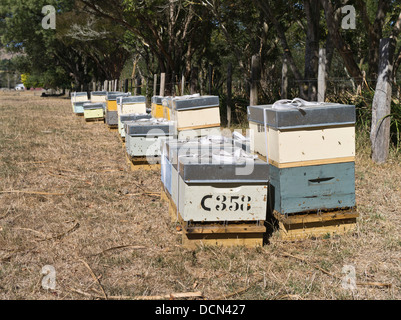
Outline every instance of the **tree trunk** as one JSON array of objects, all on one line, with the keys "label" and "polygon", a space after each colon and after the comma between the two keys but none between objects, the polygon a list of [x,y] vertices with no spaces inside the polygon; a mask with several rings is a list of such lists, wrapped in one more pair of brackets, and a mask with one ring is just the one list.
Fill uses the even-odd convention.
[{"label": "tree trunk", "polygon": [[385,163],[388,157],[390,140],[390,124],[391,120],[389,116],[391,111],[392,79],[396,41],[392,38],[385,38],[380,40],[380,55],[379,68],[378,70],[379,74],[372,106],[372,121],[371,132],[372,154],[372,160],[377,163]]},{"label": "tree trunk", "polygon": [[319,33],[320,11],[320,3],[315,0],[304,0],[305,11],[307,19],[306,41],[305,54],[305,71],[304,69],[306,83],[308,100],[311,101],[317,101],[317,83],[319,60]]}]

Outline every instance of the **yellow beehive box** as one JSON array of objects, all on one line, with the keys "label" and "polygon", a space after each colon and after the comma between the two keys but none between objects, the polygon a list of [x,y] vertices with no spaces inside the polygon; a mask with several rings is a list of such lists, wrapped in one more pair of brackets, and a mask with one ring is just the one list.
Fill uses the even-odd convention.
[{"label": "yellow beehive box", "polygon": [[154,96],[153,98],[152,96],[151,110],[151,114],[153,118],[159,119],[164,118],[164,111],[163,107],[162,102],[163,97],[159,96]]}]

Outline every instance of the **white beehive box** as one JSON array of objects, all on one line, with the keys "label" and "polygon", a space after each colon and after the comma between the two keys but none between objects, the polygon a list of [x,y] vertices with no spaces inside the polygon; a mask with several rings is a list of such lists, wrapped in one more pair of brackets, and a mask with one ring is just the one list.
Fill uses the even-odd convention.
[{"label": "white beehive box", "polygon": [[125,124],[126,122],[135,121],[143,119],[151,119],[151,115],[146,113],[144,114],[123,114],[119,116],[118,131],[121,137],[124,138],[126,137],[125,128]]},{"label": "white beehive box", "polygon": [[172,130],[171,122],[154,119],[141,119],[141,120],[125,122],[126,146],[127,154],[132,157],[161,157],[161,141],[169,137]]},{"label": "white beehive box", "polygon": [[[229,139],[216,134],[211,136],[207,136],[200,138],[187,141],[188,140],[168,140],[163,144],[162,155],[166,158],[162,159],[162,181],[171,197],[172,201],[176,204],[178,197],[178,173],[177,169],[178,163],[178,157],[190,153],[201,151],[205,154],[206,152],[213,153],[211,152],[227,149],[232,149],[234,143]],[[163,160],[164,160],[164,167],[163,164]]]},{"label": "white beehive box", "polygon": [[[254,140],[253,144],[255,152],[268,157],[270,164],[280,168],[349,162],[355,160],[355,107],[338,104],[325,103],[305,106],[301,109],[296,108],[276,109],[272,105],[248,107],[249,128],[253,130]],[[265,131],[264,120],[266,120],[267,135]]]},{"label": "white beehive box", "polygon": [[87,92],[73,92],[71,95],[71,102],[73,110],[74,112],[74,103],[81,102],[89,103],[91,101],[88,98]]},{"label": "white beehive box", "polygon": [[251,158],[247,158],[247,167],[240,163],[243,159],[237,157],[233,163],[222,163],[218,161],[211,156],[208,164],[206,158],[180,157],[178,166],[179,174],[178,197],[178,212],[184,221],[193,222],[239,222],[262,221],[266,220],[267,215],[268,193],[268,164],[260,160]]},{"label": "white beehive box", "polygon": [[92,92],[91,93],[91,99],[90,99],[92,103],[102,103],[106,104],[107,95],[107,91],[94,91]]},{"label": "white beehive box", "polygon": [[203,129],[220,127],[220,120],[219,97],[215,96],[204,96],[194,95],[192,96],[185,96],[172,98],[171,103],[171,109],[170,114],[171,120],[175,122],[177,131]]},{"label": "white beehive box", "polygon": [[119,116],[122,114],[145,114],[146,112],[146,97],[142,96],[134,96],[130,97],[118,97],[117,100],[118,110]]}]

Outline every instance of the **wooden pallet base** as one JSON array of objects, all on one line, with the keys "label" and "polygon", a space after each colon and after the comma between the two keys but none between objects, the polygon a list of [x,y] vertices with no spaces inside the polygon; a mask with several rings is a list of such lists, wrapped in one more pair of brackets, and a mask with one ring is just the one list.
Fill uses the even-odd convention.
[{"label": "wooden pallet base", "polygon": [[84,117],[84,113],[75,113],[76,116],[80,117]]},{"label": "wooden pallet base", "polygon": [[108,127],[108,131],[113,132],[118,132],[118,127],[116,126],[109,126],[108,124],[107,129]]},{"label": "wooden pallet base", "polygon": [[278,221],[279,231],[278,229],[279,239],[291,241],[296,240],[301,240],[313,238],[318,238],[337,235],[342,235],[355,230],[357,219],[359,215],[357,212],[356,208],[347,210],[331,211],[318,213],[300,214],[285,216],[277,212],[273,212],[274,216]]},{"label": "wooden pallet base", "polygon": [[226,247],[239,246],[244,246],[248,248],[253,248],[259,246],[263,246],[264,242],[264,236],[266,232],[266,228],[264,225],[264,221],[253,222],[221,223],[189,223],[184,221],[178,212],[175,204],[172,200],[170,195],[163,189],[162,191],[168,199],[169,203],[169,213],[172,223],[178,222],[182,228],[182,247],[189,249],[195,249],[199,246],[203,245],[212,246],[222,246]]},{"label": "wooden pallet base", "polygon": [[[156,170],[160,171],[161,169],[160,159],[155,158],[155,163],[149,163],[147,158],[145,157],[130,157],[127,153],[126,156],[127,162],[130,167],[131,171],[145,170],[146,171]],[[160,163],[156,163],[156,160],[159,162]]]},{"label": "wooden pallet base", "polygon": [[88,123],[104,123],[104,118],[85,118],[85,121]]}]

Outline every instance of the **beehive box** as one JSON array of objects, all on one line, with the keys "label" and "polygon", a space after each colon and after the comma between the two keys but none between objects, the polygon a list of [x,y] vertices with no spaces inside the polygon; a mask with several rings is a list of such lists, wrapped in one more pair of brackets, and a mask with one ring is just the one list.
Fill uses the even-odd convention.
[{"label": "beehive box", "polygon": [[75,112],[74,105],[74,103],[79,102],[90,102],[88,98],[88,96],[87,92],[73,92],[71,95],[71,102],[73,110],[73,112]]},{"label": "beehive box", "polygon": [[225,163],[217,160],[212,156],[208,157],[200,156],[201,157],[181,156],[178,161],[179,178],[178,205],[178,211],[183,221],[202,222],[222,222],[226,221],[231,222],[262,221],[266,220],[267,211],[268,185],[269,167],[267,163],[257,159],[249,160],[243,163],[238,160],[233,163]]},{"label": "beehive box", "polygon": [[173,98],[171,101],[171,120],[175,123],[177,132],[188,130],[193,130],[209,128],[220,128],[220,120],[219,97],[215,96],[204,96],[194,95],[192,96],[185,96]]},{"label": "beehive box", "polygon": [[118,97],[117,100],[118,109],[119,115],[126,114],[143,114],[147,113],[146,110],[146,97],[142,96],[131,96],[129,97]]},{"label": "beehive box", "polygon": [[91,93],[91,99],[90,99],[92,103],[102,103],[106,104],[107,95],[107,91],[94,91],[92,92]]},{"label": "beehive box", "polygon": [[130,96],[130,93],[114,92],[108,92],[106,100],[105,123],[110,127],[118,128],[118,115],[117,98],[120,97],[126,97]]},{"label": "beehive box", "polygon": [[90,103],[90,101],[78,101],[80,102],[75,102],[73,103],[74,113],[78,115],[83,116],[84,114],[84,105]]},{"label": "beehive box", "polygon": [[[121,134],[125,131],[121,122],[121,117],[122,115],[133,114],[146,114],[146,98],[143,96],[135,96],[133,97],[117,97],[117,102],[118,124],[118,131],[121,137],[125,137],[125,134]],[[136,119],[131,119],[134,120]]]},{"label": "beehive box", "polygon": [[162,101],[163,97],[161,96],[153,96],[151,102],[151,114],[153,118],[160,119],[164,118],[164,113]]},{"label": "beehive box", "polygon": [[283,215],[294,213],[301,213],[310,211],[331,210],[336,210],[344,208],[350,208],[355,206],[355,162],[344,163],[288,168],[280,168],[270,165],[270,193],[274,210]]},{"label": "beehive box", "polygon": [[88,103],[83,105],[84,111],[84,116],[85,120],[89,121],[97,119],[103,119],[104,117],[104,104],[100,102],[101,103]]},{"label": "beehive box", "polygon": [[[248,115],[249,125],[254,135],[254,151],[269,158],[269,163],[279,168],[287,168],[291,167],[350,162],[355,160],[355,106],[330,103],[325,103],[299,108],[274,109],[273,105],[248,107]],[[267,127],[267,135],[264,128]]]},{"label": "beehive box", "polygon": [[124,114],[120,115],[119,120],[119,124],[118,128],[120,136],[124,139],[126,135],[125,130],[125,123],[130,121],[134,121],[142,119],[151,119],[151,115],[146,113],[144,114]]},{"label": "beehive box", "polygon": [[178,157],[188,154],[194,154],[198,152],[205,154],[226,149],[232,149],[233,145],[232,141],[229,139],[216,135],[216,136],[205,137],[187,141],[187,140],[182,141],[178,140],[167,140],[163,146],[163,153],[165,157],[165,174],[161,177],[165,176],[165,180],[164,183],[167,191],[171,197],[172,200],[176,205],[178,197]]},{"label": "beehive box", "polygon": [[172,106],[171,101],[172,101],[172,97],[165,97],[162,99],[163,113],[163,118],[168,120],[172,120],[171,115],[171,110]]},{"label": "beehive box", "polygon": [[143,119],[141,120],[125,122],[125,126],[126,138],[125,136],[127,154],[132,157],[161,157],[161,140],[165,139],[169,136],[172,129],[171,123],[164,121],[159,121],[155,119]]}]

